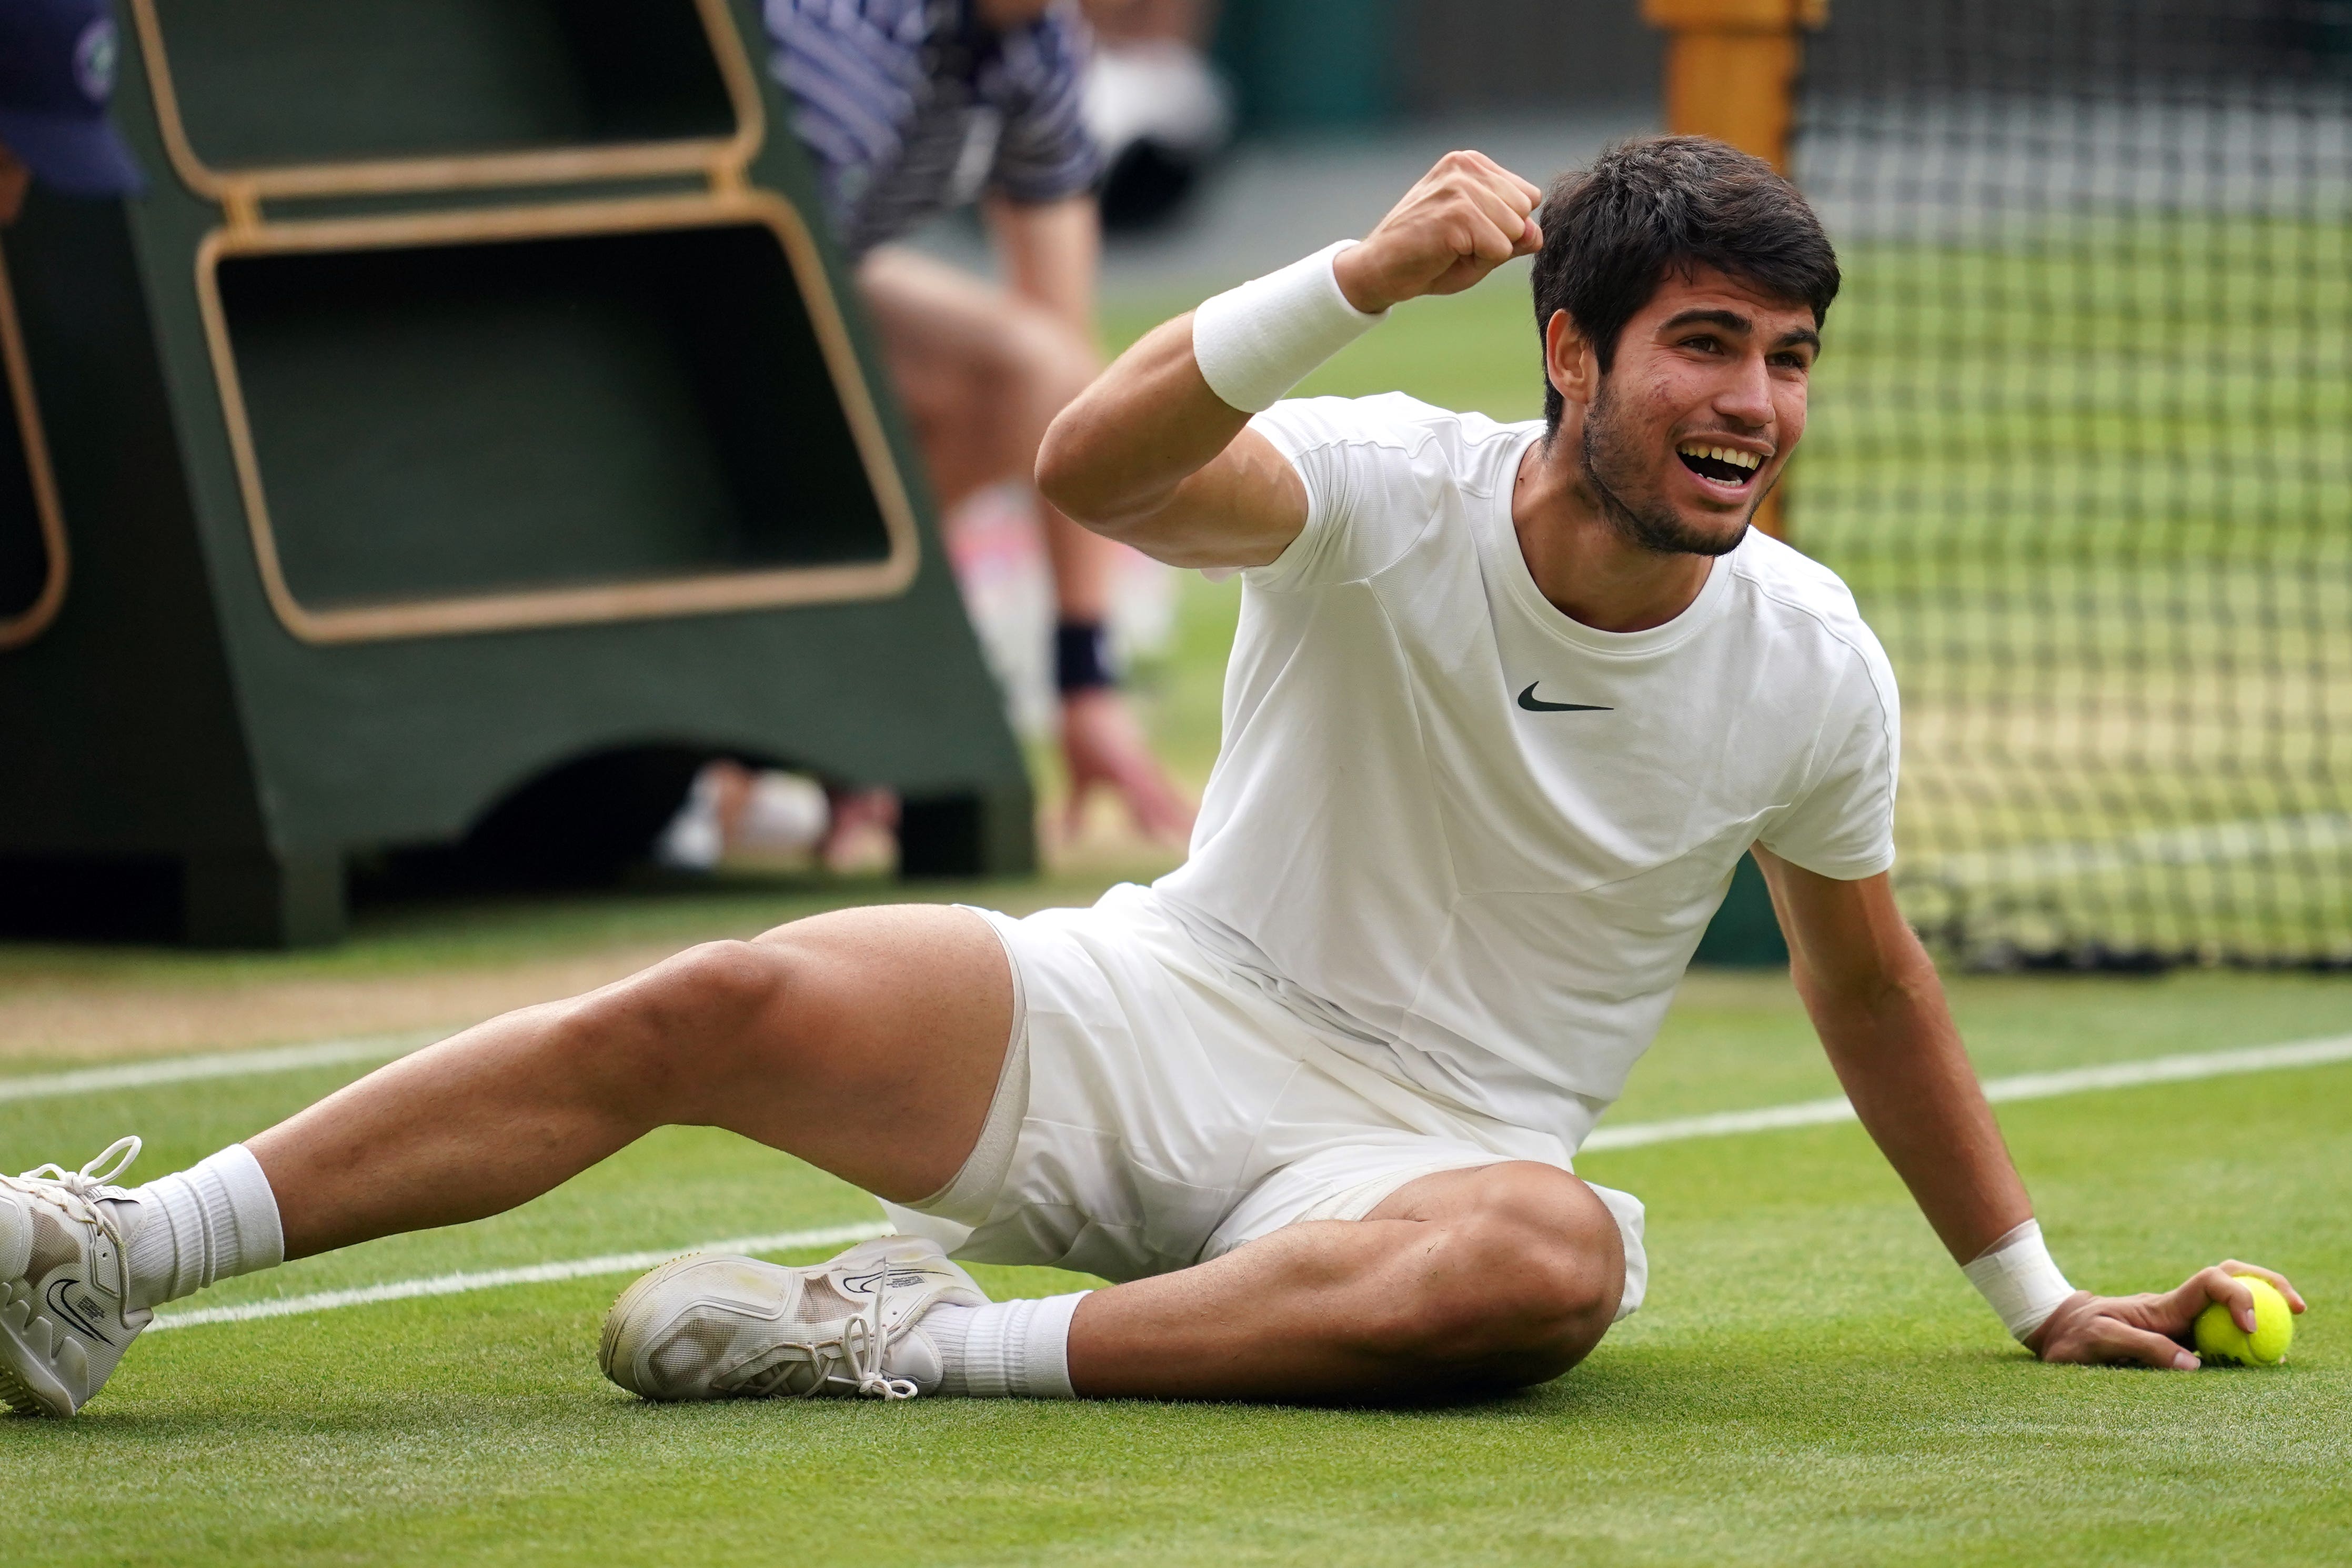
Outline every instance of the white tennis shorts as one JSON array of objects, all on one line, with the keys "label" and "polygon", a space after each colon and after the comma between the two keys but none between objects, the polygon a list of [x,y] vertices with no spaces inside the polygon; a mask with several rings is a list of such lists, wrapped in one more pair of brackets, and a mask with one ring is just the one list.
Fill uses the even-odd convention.
[{"label": "white tennis shorts", "polygon": [[[1202,951],[1148,889],[1122,884],[1088,910],[1055,909],[1018,920],[983,910],[1012,961],[1015,1016],[1005,1066],[980,1142],[950,1185],[916,1205],[884,1205],[905,1233],[931,1237],[968,1261],[1065,1267],[1120,1281],[1192,1267],[1295,1222],[1362,1218],[1404,1184],[1430,1173],[1522,1159],[1572,1169],[1561,1141],[1442,1103],[1343,1055],[1320,1028]],[[1594,1186],[1622,1236],[1627,1272],[1619,1317],[1639,1307],[1647,1283],[1642,1204],[1627,1194]]]}]

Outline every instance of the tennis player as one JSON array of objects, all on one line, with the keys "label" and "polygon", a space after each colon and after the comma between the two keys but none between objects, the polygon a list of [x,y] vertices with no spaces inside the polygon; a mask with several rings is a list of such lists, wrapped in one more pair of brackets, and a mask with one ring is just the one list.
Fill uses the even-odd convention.
[{"label": "tennis player", "polygon": [[[691,951],[604,990],[501,1016],[383,1068],[263,1134],[139,1190],[111,1186],[133,1140],[71,1174],[52,1166],[0,1186],[0,1385],[19,1408],[69,1415],[98,1390],[154,1307],[230,1274],[520,1205],[664,1123],[717,1124],[802,1156],[885,1199],[902,1230],[810,1268],[689,1255],[632,1284],[607,1319],[601,1354],[614,1381],[652,1399],[815,1394],[1360,1398],[1508,1387],[1558,1376],[1642,1301],[1648,1274],[1640,1203],[1574,1175],[1570,1160],[1645,1047],[1740,855],[1759,856],[1792,946],[1794,979],[1862,1120],[2005,1327],[2044,1360],[2194,1367],[2183,1335],[2209,1300],[2252,1319],[2232,1261],[2164,1293],[2108,1299],[2074,1289],[2050,1257],[1924,954],[1888,892],[1898,710],[1886,660],[1834,576],[1748,524],[1803,434],[1809,374],[1840,275],[1814,214],[1768,166],[1714,142],[1679,137],[1627,143],[1542,194],[1477,153],[1450,154],[1360,244],[1339,244],[1158,328],[1060,416],[1041,454],[1041,484],[1068,514],[1170,562],[1244,575],[1221,754],[1186,865],[1157,884],[1022,920],[945,906],[847,910]],[[1507,426],[1399,397],[1278,401],[1312,367],[1408,299],[1458,290],[1528,253],[1549,389],[1543,420]],[[1066,1267],[1122,1281],[1098,1291],[991,1304],[949,1254]]]}]

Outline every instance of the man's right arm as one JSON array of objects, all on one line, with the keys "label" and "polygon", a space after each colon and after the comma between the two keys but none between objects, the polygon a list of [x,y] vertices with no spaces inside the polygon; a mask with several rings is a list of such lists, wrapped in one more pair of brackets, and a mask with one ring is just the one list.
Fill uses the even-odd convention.
[{"label": "man's right arm", "polygon": [[1273,562],[1302,530],[1307,516],[1307,492],[1294,468],[1267,438],[1245,427],[1251,416],[1226,404],[1210,389],[1194,354],[1191,312],[1155,328],[1125,353],[1055,419],[1040,450],[1036,481],[1044,496],[1073,519],[1174,566],[1247,568]]},{"label": "man's right arm", "polygon": [[[1188,313],[1154,330],[1118,360],[1054,422],[1040,450],[1036,478],[1041,493],[1070,517],[1168,563],[1188,567],[1250,567],[1271,563],[1297,538],[1307,521],[1308,497],[1299,475],[1272,442],[1246,427],[1250,414],[1221,398],[1203,372],[1194,340],[1195,315]],[[1338,284],[1340,311],[1373,316],[1405,300],[1466,289],[1505,261],[1538,248],[1542,236],[1530,215],[1542,193],[1479,153],[1450,153],[1413,187],[1362,243],[1338,253],[1321,287]],[[1246,364],[1248,382],[1274,379],[1259,407],[1314,368],[1309,364]],[[1231,375],[1234,356],[1220,360]]]}]

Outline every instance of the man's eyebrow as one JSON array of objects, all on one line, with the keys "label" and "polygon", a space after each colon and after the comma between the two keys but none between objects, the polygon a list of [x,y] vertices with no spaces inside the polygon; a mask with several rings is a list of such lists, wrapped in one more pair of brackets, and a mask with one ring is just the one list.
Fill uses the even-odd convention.
[{"label": "man's eyebrow", "polygon": [[1664,322],[1661,330],[1671,332],[1690,325],[1709,324],[1743,335],[1751,333],[1755,325],[1748,318],[1735,311],[1716,308],[1691,308],[1677,313]]},{"label": "man's eyebrow", "polygon": [[[1692,325],[1711,325],[1744,337],[1753,332],[1755,324],[1750,319],[1736,311],[1717,308],[1691,308],[1670,317],[1662,326],[1662,331],[1672,332]],[[1810,328],[1800,328],[1784,334],[1773,345],[1776,350],[1801,345],[1808,346],[1818,353],[1822,346],[1819,332]]]}]

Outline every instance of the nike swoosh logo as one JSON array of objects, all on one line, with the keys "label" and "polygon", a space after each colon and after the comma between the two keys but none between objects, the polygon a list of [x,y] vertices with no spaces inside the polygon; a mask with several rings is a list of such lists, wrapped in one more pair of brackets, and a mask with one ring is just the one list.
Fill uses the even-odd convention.
[{"label": "nike swoosh logo", "polygon": [[58,1317],[87,1337],[109,1344],[112,1343],[111,1338],[103,1332],[90,1312],[85,1312],[69,1293],[81,1286],[80,1281],[67,1278],[51,1281],[46,1292],[48,1303]]},{"label": "nike swoosh logo", "polygon": [[929,1283],[931,1277],[924,1272],[895,1268],[886,1268],[868,1274],[843,1278],[839,1286],[845,1293],[871,1295],[887,1286],[890,1288],[915,1288]]},{"label": "nike swoosh logo", "polygon": [[1614,710],[1604,706],[1572,703],[1559,703],[1541,700],[1533,695],[1538,682],[1532,682],[1518,695],[1517,705],[1524,710],[1531,711],[1610,711]]}]

